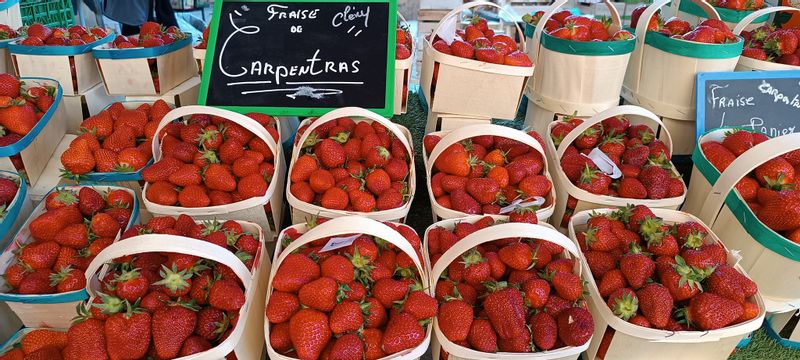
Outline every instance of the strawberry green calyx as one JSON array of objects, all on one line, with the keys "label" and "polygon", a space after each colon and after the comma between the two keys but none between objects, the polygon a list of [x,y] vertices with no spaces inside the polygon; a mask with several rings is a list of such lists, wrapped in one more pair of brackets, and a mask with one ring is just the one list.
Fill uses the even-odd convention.
[{"label": "strawberry green calyx", "polygon": [[696,230],[692,230],[686,238],[685,242],[683,246],[689,248],[697,249],[701,247],[704,243],[705,237],[706,239],[706,234]]},{"label": "strawberry green calyx", "polygon": [[592,169],[586,164],[581,174],[581,176],[579,180],[582,184],[591,184],[592,181],[597,178],[598,171]]},{"label": "strawberry green calyx", "polygon": [[614,305],[611,309],[612,313],[616,316],[624,320],[627,320],[634,316],[636,316],[638,308],[638,299],[632,293],[628,292],[622,295],[621,297],[617,297],[612,300]]},{"label": "strawberry green calyx", "polygon": [[510,285],[505,281],[487,281],[482,283],[487,289],[488,292],[494,292],[510,287]]},{"label": "strawberry green calyx", "polygon": [[647,217],[641,222],[639,231],[641,235],[648,239],[656,239],[660,240],[663,236],[663,233],[659,232],[663,224],[661,219],[651,217]]},{"label": "strawberry green calyx", "polygon": [[118,313],[122,311],[125,305],[126,301],[116,297],[103,293],[97,293],[101,300],[101,303],[95,303],[91,304],[91,306],[101,310],[101,313],[108,315]]},{"label": "strawberry green calyx", "polygon": [[371,277],[371,273],[375,266],[372,264],[370,259],[360,254],[357,246],[354,246],[353,255],[348,254],[347,256],[351,262],[354,268],[355,272],[355,279],[360,282],[366,287],[368,287],[372,281]]},{"label": "strawberry green calyx", "polygon": [[680,277],[678,284],[680,286],[688,285],[690,289],[697,289],[701,291],[703,290],[701,282],[713,272],[715,268],[713,267],[702,269],[687,265],[684,259],[677,254],[675,257],[676,264],[672,265],[675,270]]},{"label": "strawberry green calyx", "polygon": [[203,222],[203,228],[200,235],[207,236],[211,234],[222,229],[222,224],[220,221],[216,220],[209,220]]},{"label": "strawberry green calyx", "polygon": [[329,137],[338,143],[342,144],[346,143],[349,139],[350,135],[350,132],[346,131],[342,131],[333,136]]},{"label": "strawberry green calyx", "polygon": [[387,160],[391,157],[391,153],[389,150],[382,146],[376,146],[376,149],[378,153],[379,157],[383,158],[383,159]]},{"label": "strawberry green calyx", "polygon": [[782,172],[777,175],[775,179],[769,178],[771,177],[763,176],[766,184],[766,188],[777,191],[788,190],[794,190],[796,187],[794,183],[787,183],[785,178],[785,174]]},{"label": "strawberry green calyx", "polygon": [[310,133],[303,143],[303,148],[309,148],[314,147],[317,143],[321,141],[320,139],[319,141],[318,134],[315,132]]},{"label": "strawberry green calyx", "polygon": [[473,248],[466,253],[466,254],[462,255],[461,259],[462,259],[461,263],[466,268],[472,265],[483,263],[488,260],[482,256],[477,250],[476,248]]},{"label": "strawberry green calyx", "polygon": [[170,301],[165,304],[168,306],[180,306],[185,308],[196,312],[200,310],[200,306],[196,305],[195,300],[184,301],[180,298],[178,298],[178,299],[174,301]]},{"label": "strawberry green calyx", "polygon": [[617,220],[621,221],[626,224],[628,224],[630,219],[632,215],[633,205],[629,205],[627,206],[619,207],[617,211],[612,212],[609,217],[613,220]]},{"label": "strawberry green calyx", "polygon": [[163,279],[152,284],[157,285],[162,285],[170,291],[175,293],[185,289],[190,286],[187,280],[191,278],[193,274],[186,269],[179,271],[174,263],[172,269],[168,268],[163,264],[160,274]]}]

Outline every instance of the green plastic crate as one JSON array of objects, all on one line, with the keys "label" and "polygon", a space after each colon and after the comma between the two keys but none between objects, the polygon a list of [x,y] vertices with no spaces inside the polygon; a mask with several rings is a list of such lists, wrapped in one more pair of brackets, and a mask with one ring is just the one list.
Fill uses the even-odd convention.
[{"label": "green plastic crate", "polygon": [[23,22],[26,26],[35,23],[40,23],[50,27],[66,27],[74,25],[74,15],[71,0],[22,0],[19,4]]}]

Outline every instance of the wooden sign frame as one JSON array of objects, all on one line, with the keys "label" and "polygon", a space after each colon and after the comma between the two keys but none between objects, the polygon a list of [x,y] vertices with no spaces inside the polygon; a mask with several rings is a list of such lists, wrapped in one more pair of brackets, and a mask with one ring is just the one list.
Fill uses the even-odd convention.
[{"label": "wooden sign frame", "polygon": [[800,83],[800,70],[778,70],[776,71],[748,71],[726,72],[708,72],[698,73],[696,79],[696,139],[698,139],[710,129],[705,129],[706,121],[706,105],[705,101],[707,96],[706,85],[707,81],[722,80],[733,80],[772,79],[792,79],[797,78]]},{"label": "wooden sign frame", "polygon": [[[284,0],[276,1],[254,0],[217,0],[214,4],[213,13],[209,27],[209,37],[204,61],[207,65],[203,72],[198,98],[198,103],[206,106],[208,96],[219,26],[223,5],[227,3],[338,3],[347,4],[384,3],[389,5],[387,40],[386,71],[384,103],[383,108],[369,108],[367,109],[386,117],[391,117],[393,113],[393,108],[396,38],[397,16],[397,0]],[[290,116],[320,116],[337,108],[313,107],[290,107],[221,105],[211,104],[213,106],[241,113],[254,112],[259,112],[277,116],[281,115]],[[344,104],[343,106],[355,106],[358,104]]]}]

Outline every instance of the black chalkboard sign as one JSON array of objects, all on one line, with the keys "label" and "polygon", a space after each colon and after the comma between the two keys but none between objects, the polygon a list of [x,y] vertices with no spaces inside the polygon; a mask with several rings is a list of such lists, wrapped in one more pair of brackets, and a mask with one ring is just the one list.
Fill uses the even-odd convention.
[{"label": "black chalkboard sign", "polygon": [[719,72],[711,73],[699,73],[697,77],[697,138],[708,130],[723,127],[736,126],[762,132],[771,137],[800,131],[800,71],[782,71]]},{"label": "black chalkboard sign", "polygon": [[318,116],[336,108],[351,106],[366,108],[385,116],[392,116],[395,57],[396,0],[294,0],[276,1],[242,0],[235,1],[219,0],[215,2],[198,103],[244,112],[257,111],[278,115]]}]

